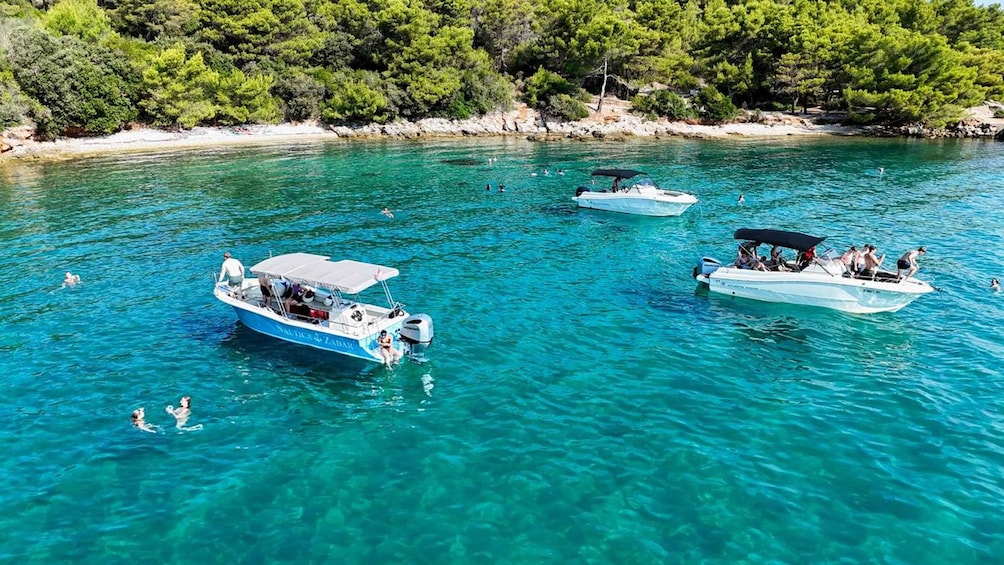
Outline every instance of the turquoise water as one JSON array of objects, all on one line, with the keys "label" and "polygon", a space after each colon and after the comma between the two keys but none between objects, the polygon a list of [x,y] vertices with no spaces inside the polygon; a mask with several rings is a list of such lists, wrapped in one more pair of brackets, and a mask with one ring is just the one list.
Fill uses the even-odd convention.
[{"label": "turquoise water", "polygon": [[[303,563],[997,563],[1004,554],[1004,383],[1003,296],[989,291],[990,277],[1004,275],[999,249],[1004,233],[1004,144],[844,139],[710,142],[671,139],[645,142],[536,144],[519,140],[336,143],[98,158],[0,167],[3,263],[0,269],[0,364],[6,401],[0,410],[2,459],[0,562]],[[437,333],[429,364],[385,368],[275,341],[248,331],[210,293],[224,249],[251,265],[272,253],[311,251],[399,267],[394,297],[435,318]],[[834,249],[873,242],[891,263],[907,248],[927,245],[919,276],[942,289],[893,314],[863,316],[711,296],[698,290],[689,272],[702,253],[728,259],[737,227],[771,227],[827,235]],[[643,218],[576,209],[570,198],[593,167],[640,167],[666,186],[695,191],[702,202],[679,218]],[[192,395],[194,432],[177,431],[164,407]],[[145,434],[129,425],[130,412],[141,405],[161,433]],[[67,269],[83,277],[80,287],[59,288]],[[507,192],[484,192],[501,181]]]}]

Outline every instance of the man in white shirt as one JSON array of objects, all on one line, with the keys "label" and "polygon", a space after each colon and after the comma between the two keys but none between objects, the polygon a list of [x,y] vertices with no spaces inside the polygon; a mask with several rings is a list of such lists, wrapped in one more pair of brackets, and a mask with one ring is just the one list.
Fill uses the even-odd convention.
[{"label": "man in white shirt", "polygon": [[230,288],[232,294],[240,290],[245,274],[245,269],[243,265],[239,260],[232,258],[230,252],[225,252],[223,261],[219,278],[220,283],[227,277]]}]

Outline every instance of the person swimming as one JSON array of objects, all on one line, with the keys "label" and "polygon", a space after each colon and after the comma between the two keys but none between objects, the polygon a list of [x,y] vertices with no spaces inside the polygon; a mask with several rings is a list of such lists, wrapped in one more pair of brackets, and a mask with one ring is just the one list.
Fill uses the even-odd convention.
[{"label": "person swimming", "polygon": [[386,207],[384,207],[381,211],[381,213],[385,216],[389,218],[394,218],[394,216],[392,212]]},{"label": "person swimming", "polygon": [[145,421],[145,411],[143,407],[140,407],[132,412],[131,419],[133,425],[142,431],[152,433],[156,433],[156,427],[146,422]]},{"label": "person swimming", "polygon": [[79,275],[75,275],[68,271],[65,274],[64,280],[62,284],[63,287],[72,287],[81,282],[81,279]]},{"label": "person swimming", "polygon": [[998,292],[1001,290],[999,282],[997,278],[996,277],[992,279],[990,287],[993,291]]},{"label": "person swimming", "polygon": [[192,431],[202,429],[202,424],[191,427],[186,427],[187,422],[191,415],[191,400],[190,396],[183,396],[179,401],[179,406],[176,408],[169,404],[166,408],[166,412],[176,418],[176,428],[181,430]]}]

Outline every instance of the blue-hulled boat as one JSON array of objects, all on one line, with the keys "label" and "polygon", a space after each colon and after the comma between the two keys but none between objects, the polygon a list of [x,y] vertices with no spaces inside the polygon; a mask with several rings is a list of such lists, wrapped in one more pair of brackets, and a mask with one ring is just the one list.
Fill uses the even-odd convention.
[{"label": "blue-hulled boat", "polygon": [[[256,277],[245,277],[239,293],[231,291],[226,281],[215,284],[214,295],[220,301],[233,307],[240,321],[251,329],[278,339],[369,361],[382,362],[377,339],[383,329],[397,337],[393,346],[399,353],[419,362],[425,361],[425,353],[433,338],[432,318],[424,314],[410,316],[404,309],[404,305],[393,299],[386,281],[400,274],[395,268],[349,260],[330,261],[330,257],[305,253],[295,253],[271,257],[252,266],[250,270]],[[387,305],[383,306],[361,302],[358,294],[376,285],[381,286]]]}]

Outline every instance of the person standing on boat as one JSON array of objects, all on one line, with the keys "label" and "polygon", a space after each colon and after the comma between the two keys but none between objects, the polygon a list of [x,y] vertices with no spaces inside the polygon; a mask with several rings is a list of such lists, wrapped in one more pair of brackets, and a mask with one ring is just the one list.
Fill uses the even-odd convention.
[{"label": "person standing on boat", "polygon": [[880,257],[875,257],[876,247],[870,244],[865,246],[864,261],[864,268],[861,272],[862,277],[874,279],[878,268],[885,259],[885,253]]},{"label": "person standing on boat", "polygon": [[245,275],[245,269],[242,263],[234,257],[233,259],[229,252],[225,252],[218,283],[227,278],[231,292],[232,293],[240,289]]},{"label": "person standing on boat", "polygon": [[[905,253],[897,262],[897,276],[901,281],[910,278],[919,268],[917,261],[918,256],[926,253],[925,247],[921,246],[915,250],[911,250]],[[907,271],[905,277],[902,275],[903,271]]]},{"label": "person standing on boat", "polygon": [[269,278],[266,274],[263,273],[258,276],[259,285],[262,298],[263,306],[270,307],[272,299],[275,297],[275,290]]},{"label": "person standing on boat", "polygon": [[392,361],[396,362],[400,358],[400,354],[393,346],[393,337],[385,330],[381,330],[377,341],[380,349],[380,353],[387,368],[392,369]]}]

